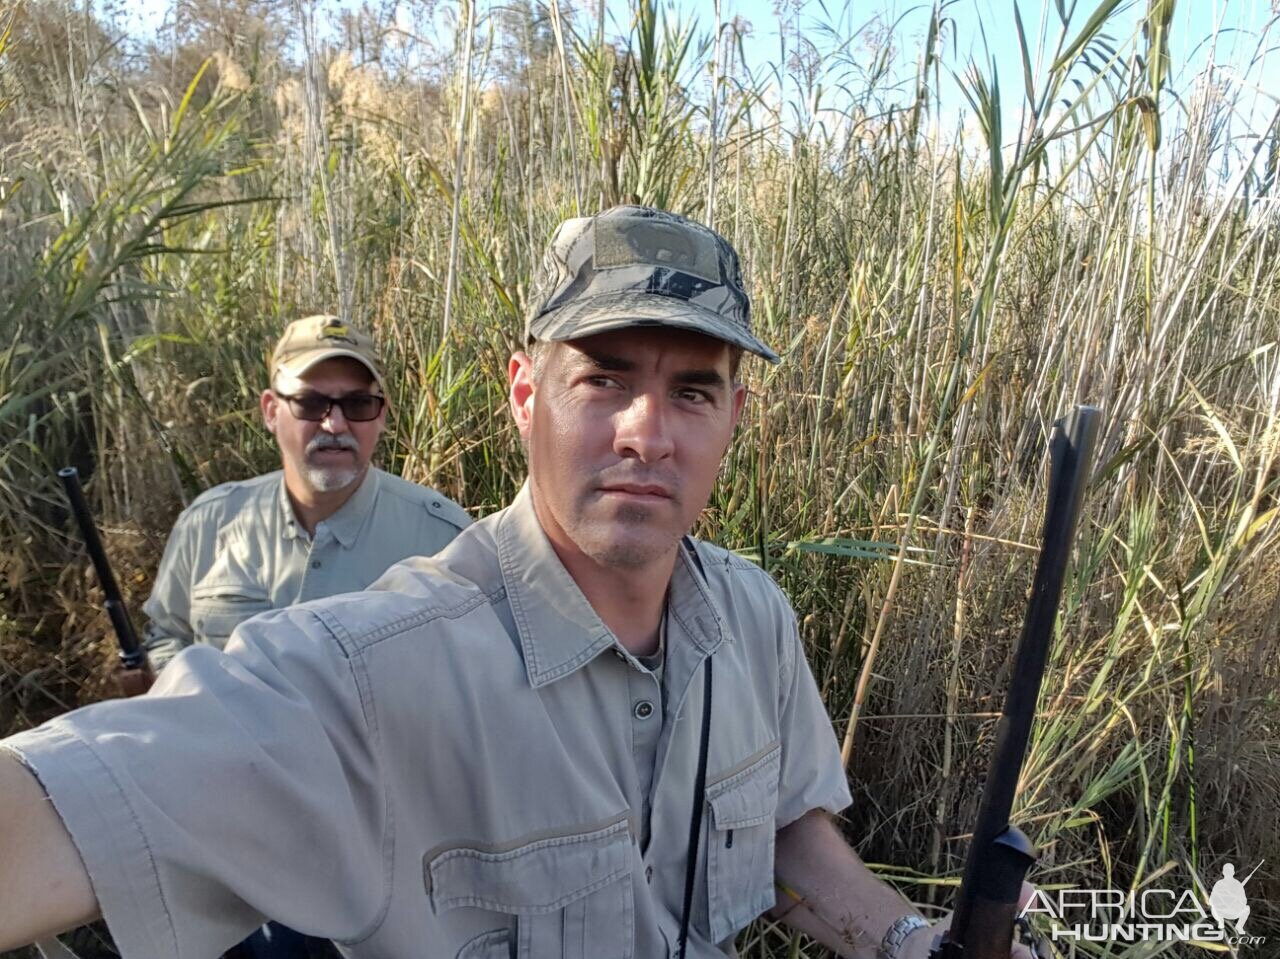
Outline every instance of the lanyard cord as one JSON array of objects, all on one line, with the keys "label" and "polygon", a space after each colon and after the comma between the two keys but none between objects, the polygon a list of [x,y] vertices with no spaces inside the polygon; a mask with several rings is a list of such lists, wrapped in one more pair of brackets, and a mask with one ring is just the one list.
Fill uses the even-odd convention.
[{"label": "lanyard cord", "polygon": [[677,953],[679,959],[685,959],[690,921],[704,806],[708,744],[711,719],[712,679],[712,656],[707,656],[704,662],[704,698],[698,763],[695,784],[683,902],[683,908]]}]

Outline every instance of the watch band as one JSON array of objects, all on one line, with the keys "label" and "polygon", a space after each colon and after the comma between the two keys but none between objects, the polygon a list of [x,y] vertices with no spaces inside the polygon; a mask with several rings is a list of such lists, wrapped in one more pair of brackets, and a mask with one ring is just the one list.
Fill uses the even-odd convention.
[{"label": "watch band", "polygon": [[929,923],[917,915],[905,915],[896,920],[889,928],[881,941],[878,952],[878,959],[897,959],[897,955],[903,944],[910,935],[919,929],[928,927]]}]

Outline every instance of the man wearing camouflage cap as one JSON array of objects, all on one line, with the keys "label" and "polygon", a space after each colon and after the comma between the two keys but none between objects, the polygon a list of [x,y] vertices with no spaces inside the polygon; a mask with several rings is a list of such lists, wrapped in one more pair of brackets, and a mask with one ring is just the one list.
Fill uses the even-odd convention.
[{"label": "man wearing camouflage cap", "polygon": [[280,446],[283,469],[243,481],[225,483],[203,493],[181,514],[171,534],[145,612],[149,619],[146,642],[151,668],[159,671],[179,651],[195,642],[224,646],[234,627],[252,615],[300,602],[365,588],[393,564],[412,555],[432,555],[470,523],[464,510],[435,490],[399,479],[369,464],[388,414],[383,368],[372,338],[334,316],[315,315],[289,323],[271,356],[269,385],[259,397],[263,421]]},{"label": "man wearing camouflage cap", "polygon": [[[526,329],[527,348],[509,360],[509,405],[527,452],[530,475],[511,506],[471,526],[436,557],[398,564],[368,592],[289,608],[244,624],[224,652],[193,649],[142,700],[85,709],[3,743],[18,763],[0,760],[0,890],[26,867],[64,885],[55,905],[35,891],[0,909],[0,946],[71,924],[101,909],[127,956],[212,956],[267,914],[338,942],[350,957],[614,959],[732,955],[735,934],[766,909],[847,956],[924,957],[933,931],[891,888],[871,876],[829,819],[851,800],[834,738],[802,651],[794,613],[770,577],[751,563],[686,535],[707,501],[746,398],[735,368],[741,350],[776,359],[752,333],[735,251],[710,229],[661,211],[624,206],[563,224],[553,239]],[[222,791],[213,821],[190,813],[203,787]],[[195,758],[178,747],[193,738],[202,745]]]}]

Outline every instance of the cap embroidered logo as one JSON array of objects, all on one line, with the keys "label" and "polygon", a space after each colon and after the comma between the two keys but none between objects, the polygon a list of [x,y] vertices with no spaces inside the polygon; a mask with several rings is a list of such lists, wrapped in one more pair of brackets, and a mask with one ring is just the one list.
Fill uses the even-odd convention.
[{"label": "cap embroidered logo", "polygon": [[614,220],[601,219],[596,222],[593,265],[597,270],[631,266],[665,267],[678,270],[712,283],[720,283],[716,246],[711,236],[698,236],[691,231],[660,222],[631,218],[622,218]]},{"label": "cap embroidered logo", "polygon": [[336,323],[331,323],[322,328],[317,340],[338,340],[353,345],[357,345],[356,340],[349,335],[348,327],[344,324]]}]

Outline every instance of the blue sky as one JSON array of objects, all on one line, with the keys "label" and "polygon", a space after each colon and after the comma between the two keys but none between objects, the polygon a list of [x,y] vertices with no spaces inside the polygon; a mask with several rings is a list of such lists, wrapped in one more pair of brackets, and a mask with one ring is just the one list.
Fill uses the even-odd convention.
[{"label": "blue sky", "polygon": [[[1270,118],[1280,96],[1280,55],[1270,57],[1271,63],[1254,63],[1262,38],[1280,46],[1280,25],[1273,24],[1272,0],[1177,0],[1170,38],[1171,68],[1169,89],[1185,93],[1212,63],[1218,80],[1234,86],[1240,94],[1242,122],[1257,128]],[[763,70],[779,61],[779,4],[787,11],[783,15],[807,37],[821,43],[824,25],[836,25],[838,34],[846,37],[868,23],[895,24],[891,38],[901,53],[899,68],[907,76],[912,71],[928,26],[931,3],[926,0],[848,0],[721,0],[723,19],[739,14],[753,25],[752,34],[745,47],[748,64]],[[1035,61],[1042,19],[1048,19],[1047,35],[1052,43],[1059,25],[1054,0],[955,0],[946,10],[956,27],[944,50],[943,62],[955,71],[963,71],[971,59],[983,65],[989,56],[996,64],[1006,105],[1006,127],[1016,122],[1024,78],[1013,13],[1017,1]],[[1122,0],[1107,33],[1122,50],[1137,37],[1148,0]],[[170,0],[126,0],[129,21],[139,34],[154,32]],[[656,0],[683,19],[696,15],[701,31],[709,33],[715,23],[714,0]],[[969,110],[957,87],[943,84],[943,127],[958,123]],[[630,4],[625,0],[605,0],[614,32],[625,32]],[[1088,19],[1100,0],[1075,0],[1072,33]],[[570,0],[579,10],[595,11],[597,0]],[[358,0],[322,0],[321,6],[355,6]],[[452,3],[445,0],[442,21],[452,22]],[[481,12],[503,0],[475,0]],[[1073,0],[1061,0],[1069,8]]]},{"label": "blue sky", "polygon": [[[1177,0],[1170,36],[1171,72],[1166,89],[1186,93],[1212,64],[1216,79],[1238,88],[1242,121],[1260,132],[1280,101],[1280,54],[1259,61],[1259,46],[1280,47],[1280,24],[1273,23],[1272,0]],[[951,69],[962,73],[971,59],[982,66],[994,60],[1006,104],[1006,129],[1022,102],[1023,69],[1013,11],[1016,0],[956,0],[945,13],[954,23],[954,35],[947,38],[943,60]],[[844,37],[869,23],[896,24],[891,35],[902,55],[900,68],[912,72],[926,34],[932,3],[891,0],[783,0],[787,17],[806,37],[821,38],[824,25],[835,24]],[[759,65],[777,61],[780,51],[778,0],[721,0],[721,17],[742,16],[752,24],[753,34],[746,46],[747,62]],[[1036,73],[1043,74],[1061,26],[1053,0],[1017,0],[1035,69],[1038,51],[1044,60]],[[1136,40],[1142,48],[1141,25],[1148,0],[1122,0],[1105,33],[1122,52]],[[713,0],[666,0],[683,16],[696,15],[702,28],[710,30],[715,21]],[[942,123],[946,127],[970,111],[958,87],[944,83]],[[1098,6],[1099,0],[1076,0],[1069,32],[1074,36]],[[626,0],[608,0],[616,22],[627,15]],[[1043,48],[1037,42],[1042,35],[1047,38]],[[1063,0],[1069,10],[1073,0]]]},{"label": "blue sky", "polygon": [[[1217,59],[1219,63],[1250,59],[1262,28],[1272,15],[1270,0],[1178,0],[1170,40],[1174,64],[1192,64],[1197,70],[1204,65],[1210,49],[1202,41],[1218,32]],[[1003,74],[1021,77],[1021,64],[1013,13],[1016,0],[960,0],[949,7],[946,14],[958,24],[957,53],[981,58],[984,37]],[[801,4],[797,18],[801,28],[811,30],[836,15],[855,25],[877,18],[885,22],[901,22],[896,34],[905,50],[917,49],[925,34],[931,3],[876,0],[846,3],[809,1]],[[778,26],[774,0],[722,0],[723,15],[740,14],[776,42]],[[1113,18],[1112,36],[1120,42],[1135,35],[1147,6],[1146,0],[1122,2]],[[1054,29],[1059,21],[1052,3],[1024,0],[1017,3],[1028,35],[1035,35],[1045,9]],[[713,0],[680,0],[679,9],[696,14],[707,23],[713,22]],[[1096,7],[1099,0],[1078,0],[1072,26],[1081,27]],[[1275,79],[1275,93],[1280,94],[1280,78]]]}]

